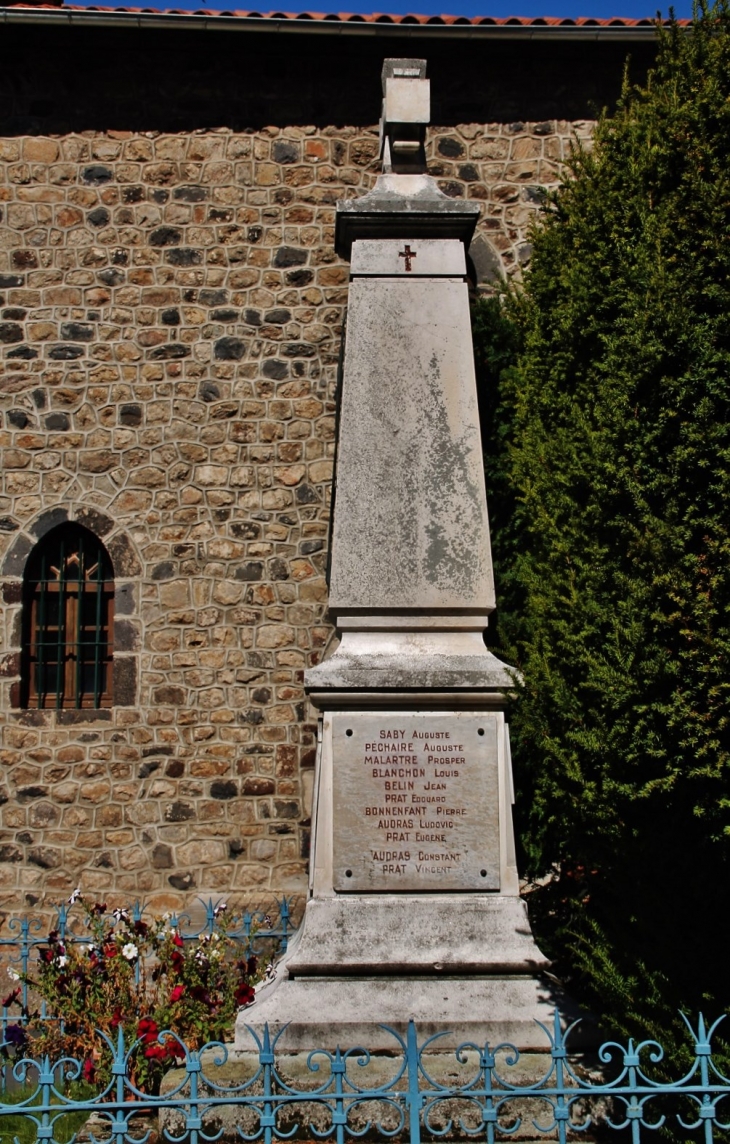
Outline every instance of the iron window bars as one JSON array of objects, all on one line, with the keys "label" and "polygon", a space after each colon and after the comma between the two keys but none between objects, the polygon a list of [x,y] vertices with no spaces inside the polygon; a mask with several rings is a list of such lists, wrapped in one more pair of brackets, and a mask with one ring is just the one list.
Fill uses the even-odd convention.
[{"label": "iron window bars", "polygon": [[111,561],[102,542],[82,525],[64,524],[50,531],[36,546],[29,557],[24,580],[24,634],[23,707],[71,709],[110,707],[112,703],[113,606],[114,588]]}]

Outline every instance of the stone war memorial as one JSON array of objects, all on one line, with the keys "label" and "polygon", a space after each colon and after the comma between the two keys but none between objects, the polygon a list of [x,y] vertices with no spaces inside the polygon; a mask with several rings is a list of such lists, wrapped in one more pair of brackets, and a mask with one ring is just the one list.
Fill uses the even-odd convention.
[{"label": "stone war memorial", "polygon": [[634,1033],[632,1012],[599,1049],[595,1022],[567,995],[533,934],[519,875],[513,809],[521,775],[513,771],[507,718],[520,676],[489,649],[489,626],[500,603],[493,567],[480,402],[492,396],[476,370],[469,304],[530,263],[532,226],[575,141],[590,148],[590,109],[610,104],[619,91],[627,38],[646,68],[652,23],[427,18],[82,10],[54,2],[0,9],[0,953],[7,994],[0,1007],[0,1138],[90,1142],[333,1139],[560,1141],[657,1137],[719,1139],[729,1082],[718,1020],[682,1013],[694,1057]]},{"label": "stone war memorial", "polygon": [[301,927],[273,982],[238,1019],[237,1044],[245,1047],[249,1026],[284,1030],[279,1044],[296,1051],[328,1042],[388,1049],[393,1037],[375,1021],[402,1030],[412,1017],[423,1034],[446,1030],[459,1041],[508,1041],[525,1050],[545,1046],[536,1018],[550,1022],[556,996],[537,975],[549,965],[534,943],[518,884],[511,813],[512,785],[508,732],[503,711],[513,680],[507,667],[487,650],[482,636],[495,601],[470,325],[466,257],[480,205],[448,198],[426,172],[425,136],[430,117],[430,87],[424,59],[385,60],[380,143],[383,170],[369,194],[338,203],[335,242],[350,268],[335,484],[329,606],[342,638],[335,652],[305,673],[305,687],[320,716],[310,893]]},{"label": "stone war memorial", "polygon": [[[399,963],[388,934],[408,933],[403,988],[427,966],[450,963],[457,925],[464,973],[530,972],[541,962],[524,923],[510,839],[510,772],[500,699],[512,680],[485,651],[482,633],[494,601],[468,322],[466,274],[478,292],[520,272],[530,256],[529,228],[573,141],[589,139],[595,110],[616,100],[628,51],[637,77],[654,58],[652,21],[561,21],[109,11],[58,4],[2,7],[0,72],[0,927],[27,916],[50,918],[76,887],[116,908],[141,901],[151,913],[195,909],[224,895],[234,909],[271,909],[286,894],[296,923],[312,893],[292,987],[336,964],[365,975],[356,936],[339,950],[330,944],[345,924],[367,934],[374,965]],[[391,106],[406,104],[379,140],[377,82],[383,59],[428,58],[432,122],[424,138],[428,81],[421,73],[389,76]],[[417,902],[430,911],[413,939],[404,922]],[[338,373],[348,306],[342,387]]]}]

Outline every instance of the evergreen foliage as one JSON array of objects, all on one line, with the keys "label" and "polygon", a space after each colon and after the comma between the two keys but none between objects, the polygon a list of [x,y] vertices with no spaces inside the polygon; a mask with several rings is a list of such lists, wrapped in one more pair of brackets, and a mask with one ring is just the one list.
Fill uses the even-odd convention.
[{"label": "evergreen foliage", "polygon": [[577,993],[616,1030],[656,1035],[677,1045],[682,1037],[676,1006],[717,1016],[730,1002],[726,950],[730,860],[730,2],[697,11],[692,31],[660,30],[656,65],[643,89],[625,85],[618,109],[600,120],[591,149],[574,149],[562,187],[551,198],[535,234],[532,264],[521,296],[478,303],[474,311],[477,360],[484,396],[485,445],[499,616],[489,644],[524,675],[516,710],[511,716],[524,868],[543,882],[529,897],[539,939]]}]

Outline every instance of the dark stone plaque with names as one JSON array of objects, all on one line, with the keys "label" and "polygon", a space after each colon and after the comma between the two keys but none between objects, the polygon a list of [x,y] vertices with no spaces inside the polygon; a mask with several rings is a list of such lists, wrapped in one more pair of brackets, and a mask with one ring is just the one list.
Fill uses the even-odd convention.
[{"label": "dark stone plaque with names", "polygon": [[338,713],[332,714],[334,826],[334,888],[337,892],[492,891],[500,890],[500,838],[499,833],[497,719],[493,714],[455,713]]}]

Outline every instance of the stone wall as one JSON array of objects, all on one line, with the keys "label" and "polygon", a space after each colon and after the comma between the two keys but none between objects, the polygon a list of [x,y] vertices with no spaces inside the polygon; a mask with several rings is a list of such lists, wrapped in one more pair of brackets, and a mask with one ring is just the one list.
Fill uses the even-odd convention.
[{"label": "stone wall", "polygon": [[[369,189],[377,171],[376,128],[295,127],[242,132],[223,129],[173,134],[116,131],[6,138],[0,142],[0,442],[1,451],[0,558],[4,597],[0,675],[0,886],[6,906],[23,907],[60,899],[78,884],[113,901],[141,897],[160,909],[180,906],[197,893],[261,897],[272,891],[302,894],[306,881],[316,724],[302,691],[302,672],[322,656],[333,633],[326,620],[326,555],[334,442],[336,373],[348,273],[333,251],[334,203]],[[18,702],[21,579],[27,555],[38,538],[61,519],[82,520],[106,541],[116,576],[115,706],[100,712],[20,711]],[[430,167],[446,194],[480,200],[485,207],[471,255],[483,286],[518,269],[529,255],[528,229],[574,135],[588,137],[591,124],[550,121],[434,128],[429,135]]]}]

